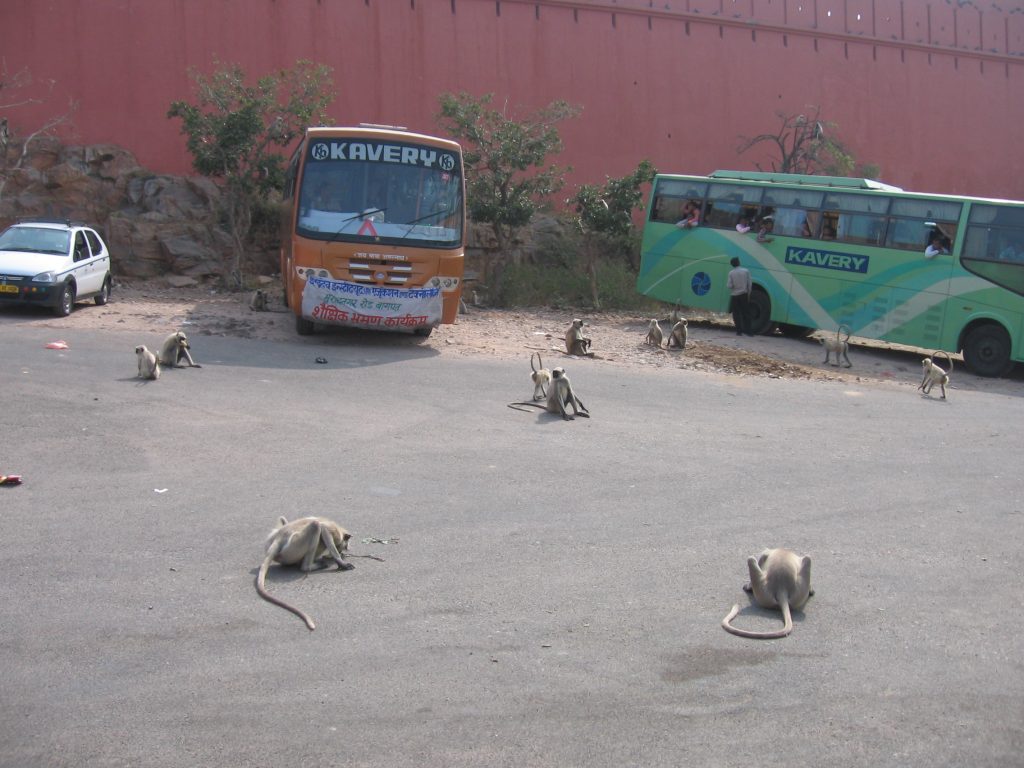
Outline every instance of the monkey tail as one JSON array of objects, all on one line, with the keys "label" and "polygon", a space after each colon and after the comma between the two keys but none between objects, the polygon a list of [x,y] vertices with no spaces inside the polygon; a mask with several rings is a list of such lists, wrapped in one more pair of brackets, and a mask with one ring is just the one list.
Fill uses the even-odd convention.
[{"label": "monkey tail", "polygon": [[[534,367],[534,356],[536,355],[539,361],[540,357],[538,353],[531,353],[530,361],[532,370],[535,374],[538,370],[538,368]],[[541,366],[542,368],[542,363]]]},{"label": "monkey tail", "polygon": [[788,636],[792,630],[792,621],[788,598],[781,601],[780,607],[782,611],[784,620],[784,628],[781,630],[765,632],[759,632],[737,628],[731,624],[732,619],[739,613],[740,607],[737,603],[721,622],[723,628],[728,632],[737,636],[752,639],[776,639]]},{"label": "monkey tail", "polygon": [[954,366],[953,361],[951,357],[946,351],[942,350],[937,350],[932,353],[931,357],[934,363],[937,356],[941,354],[946,360],[948,364],[949,368],[944,372],[947,376],[953,372]]},{"label": "monkey tail", "polygon": [[[840,324],[837,329],[836,335],[837,341],[842,341],[849,342],[852,332],[849,326],[844,324]],[[845,328],[846,335],[844,339],[840,339],[840,335]]]},{"label": "monkey tail", "polygon": [[545,405],[534,402],[515,402],[507,404],[507,407],[517,410],[528,412],[526,409],[518,406],[528,406],[540,409],[541,410],[547,410]]},{"label": "monkey tail", "polygon": [[271,595],[265,588],[265,577],[273,556],[268,554],[261,566],[256,579],[256,589],[259,595],[264,599],[295,614],[304,621],[310,631],[315,630],[315,625],[311,617],[301,610]]}]

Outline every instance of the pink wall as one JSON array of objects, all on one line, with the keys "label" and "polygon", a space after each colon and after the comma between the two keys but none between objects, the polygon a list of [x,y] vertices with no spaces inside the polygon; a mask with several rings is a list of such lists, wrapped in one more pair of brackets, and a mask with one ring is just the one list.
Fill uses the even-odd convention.
[{"label": "pink wall", "polygon": [[[957,2],[917,0],[1,0],[0,55],[9,75],[27,66],[42,104],[0,110],[21,133],[65,110],[69,99],[77,101],[73,139],[82,143],[116,143],[131,149],[145,167],[182,174],[190,168],[178,122],[165,118],[170,101],[191,98],[190,66],[210,72],[213,61],[238,63],[253,77],[305,58],[333,67],[338,97],[330,109],[336,121],[402,124],[419,131],[436,132],[437,95],[443,91],[494,92],[494,104],[531,109],[561,98],[584,107],[581,116],[560,129],[567,148],[558,162],[574,166],[573,182],[596,182],[631,171],[644,156],[666,171],[706,173],[717,168],[752,168],[756,155],[736,155],[737,137],[775,130],[777,110],[793,113],[818,104],[859,160],[880,165],[884,180],[913,190],[1024,198],[1019,137],[1024,121],[1024,0]],[[11,104],[13,92],[0,91],[0,104]]]}]

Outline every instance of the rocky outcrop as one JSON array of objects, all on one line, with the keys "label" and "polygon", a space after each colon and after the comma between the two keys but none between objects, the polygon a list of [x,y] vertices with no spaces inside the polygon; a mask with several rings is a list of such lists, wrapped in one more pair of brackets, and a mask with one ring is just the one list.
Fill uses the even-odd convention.
[{"label": "rocky outcrop", "polygon": [[[230,249],[230,236],[218,223],[220,189],[206,177],[182,177],[154,174],[139,166],[132,153],[114,145],[66,146],[54,137],[39,137],[30,142],[26,152],[22,142],[12,139],[0,153],[0,228],[21,219],[37,217],[80,220],[96,228],[108,240],[115,276],[134,278],[180,275],[198,279],[219,278]],[[276,271],[276,252],[254,254],[245,270],[256,273]]]}]

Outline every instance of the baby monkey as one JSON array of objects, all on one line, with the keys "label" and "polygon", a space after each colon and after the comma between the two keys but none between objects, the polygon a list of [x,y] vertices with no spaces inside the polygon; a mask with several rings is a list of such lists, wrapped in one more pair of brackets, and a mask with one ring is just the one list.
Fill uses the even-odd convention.
[{"label": "baby monkey", "polygon": [[952,360],[948,358],[950,363],[950,371],[945,371],[935,363],[933,357],[926,357],[922,361],[923,378],[918,388],[923,394],[928,395],[936,382],[940,385],[941,393],[941,399],[946,399],[946,385],[949,384],[950,379],[949,375],[952,371]]},{"label": "baby monkey", "polygon": [[[830,337],[823,337],[819,340],[826,350],[826,356],[824,363],[829,363],[830,357],[833,353],[835,356],[835,366],[840,366],[840,354],[846,362],[846,367],[853,367],[848,356],[849,341],[851,334],[849,327],[845,325],[840,325],[837,329],[836,334],[834,339]],[[844,329],[846,330],[845,338],[841,336]]]},{"label": "baby monkey", "polygon": [[305,517],[289,522],[282,516],[277,527],[271,531],[266,542],[266,554],[256,579],[256,588],[261,597],[272,603],[292,612],[304,620],[309,630],[315,630],[315,624],[309,615],[297,608],[269,594],[265,587],[265,577],[271,563],[275,561],[284,565],[298,565],[303,572],[314,570],[314,561],[317,569],[327,567],[323,561],[328,556],[337,564],[340,571],[353,569],[353,565],[344,561],[346,555],[351,534],[329,519],[320,517]]},{"label": "baby monkey", "polygon": [[[509,403],[508,407],[518,410],[527,410],[523,406],[535,407],[560,416],[565,420],[573,420],[575,416],[590,418],[589,412],[575,393],[570,380],[563,367],[556,367],[551,370],[551,379],[545,404],[541,405],[536,402],[521,402]],[[572,407],[573,415],[569,415],[566,407]]]},{"label": "baby monkey", "polygon": [[590,354],[589,349],[591,343],[591,339],[583,335],[582,329],[585,324],[583,320],[578,318],[573,320],[571,325],[565,335],[566,350],[567,354],[581,356],[586,356]]},{"label": "baby monkey", "polygon": [[160,372],[159,363],[156,356],[144,345],[140,345],[135,348],[135,352],[137,356],[138,370],[138,377],[146,379],[155,380],[159,378]]},{"label": "baby monkey", "polygon": [[651,319],[645,339],[646,344],[660,348],[663,340],[663,332],[659,324],[657,319]]},{"label": "baby monkey", "polygon": [[[533,400],[538,401],[547,398],[547,390],[551,380],[551,371],[543,367],[542,359],[539,352],[531,354],[531,378],[534,384],[534,389]],[[534,367],[534,356],[537,360],[537,367]]]},{"label": "baby monkey", "polygon": [[736,604],[722,622],[723,629],[735,635],[756,639],[771,639],[784,637],[791,633],[793,627],[790,609],[801,609],[815,592],[810,588],[811,559],[806,556],[800,556],[786,548],[765,549],[758,557],[751,556],[747,560],[750,582],[743,587],[744,591],[752,594],[758,605],[764,608],[779,608],[783,613],[784,626],[782,630],[770,632],[757,632],[736,628],[729,623],[739,613],[740,607]]},{"label": "baby monkey", "polygon": [[667,348],[677,347],[680,349],[685,349],[688,336],[688,321],[684,318],[679,318],[672,327],[667,344]]},{"label": "baby monkey", "polygon": [[160,364],[170,367],[186,367],[180,364],[181,359],[187,359],[189,366],[194,367],[202,367],[193,361],[190,352],[190,345],[186,334],[180,331],[176,331],[165,338],[158,354]]}]

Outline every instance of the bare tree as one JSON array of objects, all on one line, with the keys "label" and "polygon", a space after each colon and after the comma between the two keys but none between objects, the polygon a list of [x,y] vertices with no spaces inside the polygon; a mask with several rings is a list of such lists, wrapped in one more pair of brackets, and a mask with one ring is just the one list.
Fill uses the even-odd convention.
[{"label": "bare tree", "polygon": [[[14,73],[9,72],[4,61],[0,66],[0,200],[2,200],[5,189],[10,178],[23,167],[29,154],[32,143],[40,137],[53,135],[59,126],[71,123],[73,115],[77,109],[77,102],[69,100],[67,109],[63,113],[50,118],[23,137],[12,133],[8,116],[9,111],[25,106],[45,103],[48,98],[26,95],[33,82],[30,70],[23,68]],[[52,93],[56,82],[51,80],[47,83],[46,96]],[[9,159],[9,147],[13,149],[14,159]]]},{"label": "bare tree", "polygon": [[[781,122],[779,129],[774,133],[763,133],[750,138],[741,136],[737,150],[740,155],[761,144],[773,145],[778,157],[771,160],[771,172],[806,174],[849,175],[854,169],[856,164],[850,152],[834,134],[837,128],[836,124],[822,119],[820,107],[808,105],[804,114],[788,115],[780,111],[775,114]],[[759,163],[754,163],[758,170],[764,170]]]}]

